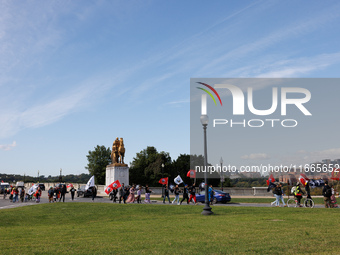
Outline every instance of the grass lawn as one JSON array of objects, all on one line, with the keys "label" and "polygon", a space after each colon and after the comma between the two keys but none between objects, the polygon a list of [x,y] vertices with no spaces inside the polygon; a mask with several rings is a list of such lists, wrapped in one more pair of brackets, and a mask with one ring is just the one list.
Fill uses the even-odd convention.
[{"label": "grass lawn", "polygon": [[131,254],[135,253],[146,254],[296,254],[339,254],[338,238],[340,234],[338,219],[340,210],[334,209],[279,208],[229,207],[213,207],[214,215],[210,216],[201,216],[202,206],[152,205],[124,204],[76,203],[56,203],[54,204],[42,204],[11,209],[0,210],[0,230],[1,254]]},{"label": "grass lawn", "polygon": [[[268,203],[268,204],[274,201],[275,199],[275,197],[262,198],[255,197],[251,198],[235,198],[231,197],[231,203]],[[324,204],[324,201],[322,197],[312,197],[314,201],[315,204]],[[151,196],[151,200],[154,200],[161,201],[164,199],[159,196],[153,195],[155,196]],[[171,202],[174,198],[175,197],[170,197]],[[285,196],[285,203],[288,199],[287,196],[286,198]],[[180,201],[182,199],[181,195],[180,197]],[[293,196],[290,196],[290,198],[293,198]]]}]

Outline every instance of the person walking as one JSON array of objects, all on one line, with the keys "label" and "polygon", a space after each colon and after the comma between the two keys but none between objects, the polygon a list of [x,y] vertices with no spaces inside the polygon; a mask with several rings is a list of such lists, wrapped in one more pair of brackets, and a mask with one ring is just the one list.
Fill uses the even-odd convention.
[{"label": "person walking", "polygon": [[91,186],[92,194],[92,202],[94,202],[94,198],[96,197],[96,192],[97,194],[96,188],[94,185],[92,188]]},{"label": "person walking", "polygon": [[17,188],[13,187],[13,202],[14,204],[17,200],[18,202],[18,192]]},{"label": "person walking", "polygon": [[189,199],[188,203],[189,202],[190,204],[191,200],[194,200],[195,205],[197,205],[197,202],[195,192],[196,194],[195,187],[195,182],[193,185],[189,187],[190,196]]},{"label": "person walking", "polygon": [[121,188],[119,190],[119,202],[120,204],[123,199],[124,204],[126,203],[125,194],[125,188],[124,183],[122,183]]},{"label": "person walking", "polygon": [[168,199],[170,205],[170,201],[169,192],[168,185],[165,185],[164,192],[164,194],[163,203],[165,203],[166,196]]},{"label": "person walking", "polygon": [[189,204],[188,188],[188,184],[185,184],[183,191],[183,197],[181,201],[180,202],[181,205],[184,200],[185,202],[185,198],[187,200],[187,204]]},{"label": "person walking", "polygon": [[331,200],[332,192],[331,188],[328,184],[328,180],[327,182],[326,180],[323,188],[322,193],[324,197],[325,208],[332,208]]},{"label": "person walking", "polygon": [[282,186],[280,182],[279,184],[276,185],[273,191],[273,193],[276,198],[276,207],[279,207],[280,205],[280,200],[281,200],[283,205],[285,206],[283,207],[287,207],[287,206],[284,201],[283,196]]},{"label": "person walking", "polygon": [[39,186],[36,192],[35,191],[36,203],[39,203],[40,201],[41,194],[41,190]]},{"label": "person walking", "polygon": [[61,192],[60,193],[61,195],[59,201],[60,203],[62,199],[64,203],[65,201],[65,196],[67,192],[66,187],[66,186],[64,183],[61,188]]},{"label": "person walking", "polygon": [[48,193],[49,203],[53,203],[54,201],[53,202],[54,190],[52,186],[51,186],[48,191]]},{"label": "person walking", "polygon": [[59,196],[59,191],[58,187],[55,187],[54,190],[54,202],[57,202],[57,200]]},{"label": "person walking", "polygon": [[130,194],[129,195],[126,201],[128,203],[134,203],[135,199],[135,193],[134,195],[136,188],[135,190],[135,185],[132,185],[132,186],[129,191]]},{"label": "person walking", "polygon": [[333,208],[338,208],[337,201],[335,197],[336,191],[334,188],[334,185],[331,185],[332,194],[331,199],[331,204]]},{"label": "person walking", "polygon": [[145,203],[151,203],[150,197],[151,193],[152,192],[148,186],[148,184],[146,184],[145,191]]},{"label": "person walking", "polygon": [[20,197],[19,195],[21,202],[24,202],[25,192],[25,190],[23,186],[20,191]]},{"label": "person walking", "polygon": [[212,184],[211,184],[208,189],[209,201],[209,202],[212,206],[214,197],[214,192],[212,186]]},{"label": "person walking", "polygon": [[174,203],[177,199],[177,205],[180,205],[179,198],[179,188],[177,184],[174,190],[175,197],[173,201],[172,202],[173,205]]},{"label": "person walking", "polygon": [[140,185],[137,192],[137,203],[141,203],[141,198],[142,188]]},{"label": "person walking", "polygon": [[73,185],[70,190],[71,195],[71,199],[73,202],[74,198],[74,197],[76,190]]},{"label": "person walking", "polygon": [[115,203],[117,199],[117,195],[118,191],[117,189],[113,189],[112,192],[113,200],[112,198],[113,203]]}]

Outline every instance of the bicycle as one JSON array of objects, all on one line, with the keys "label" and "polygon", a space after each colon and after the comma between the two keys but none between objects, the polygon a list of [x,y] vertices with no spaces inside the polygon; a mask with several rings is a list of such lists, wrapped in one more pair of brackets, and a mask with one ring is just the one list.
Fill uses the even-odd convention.
[{"label": "bicycle", "polygon": [[[309,198],[302,198],[300,202],[300,207],[313,208],[314,208],[315,205],[313,200]],[[287,206],[290,207],[298,207],[298,202],[296,198],[291,198],[287,200]]]}]

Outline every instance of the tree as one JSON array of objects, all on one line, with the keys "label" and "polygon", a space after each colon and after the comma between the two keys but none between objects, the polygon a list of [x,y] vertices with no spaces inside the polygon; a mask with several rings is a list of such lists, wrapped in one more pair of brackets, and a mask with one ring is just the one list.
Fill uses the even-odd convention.
[{"label": "tree", "polygon": [[88,170],[90,174],[95,176],[96,183],[100,185],[104,185],[105,183],[106,166],[110,164],[111,164],[111,152],[110,148],[106,148],[106,147],[102,145],[102,146],[97,145],[94,151],[89,151],[89,153],[87,156],[88,161],[88,165],[84,168],[88,169]]},{"label": "tree", "polygon": [[130,171],[129,175],[130,183],[141,184],[143,185],[148,184],[151,186],[158,186],[158,182],[162,175],[162,166],[161,168],[162,162],[165,166],[164,177],[168,177],[165,170],[171,168],[171,158],[168,152],[158,152],[156,148],[152,146],[148,146],[147,148],[136,154],[131,164]]}]

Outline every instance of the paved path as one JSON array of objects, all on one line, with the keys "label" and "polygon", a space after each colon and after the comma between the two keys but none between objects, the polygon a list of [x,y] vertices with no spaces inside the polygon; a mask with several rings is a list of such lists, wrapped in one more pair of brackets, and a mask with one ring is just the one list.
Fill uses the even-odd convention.
[{"label": "paved path", "polygon": [[[0,197],[0,209],[6,209],[13,208],[30,205],[34,205],[39,204],[34,201],[24,202],[25,203],[18,202],[14,203],[10,202],[8,198],[9,196],[5,199],[4,200],[2,194]],[[246,207],[271,207],[270,203],[234,203],[230,202],[232,203],[222,204],[216,204],[212,206],[222,206],[227,207],[231,206]],[[92,198],[75,197],[74,201],[72,201],[69,192],[66,196],[65,202],[69,203],[72,202],[92,202]],[[95,198],[94,202],[97,203],[114,203],[106,197],[100,197],[100,196]],[[42,193],[42,197],[40,203],[48,203],[47,193],[46,191]],[[162,201],[151,200],[153,204],[163,204]],[[325,206],[321,205],[317,205],[314,207],[318,208],[322,208]],[[187,206],[187,204],[182,202],[182,206]],[[165,203],[164,205],[169,205],[169,203]],[[189,206],[193,206],[192,202]],[[202,206],[204,204],[198,204]]]}]

